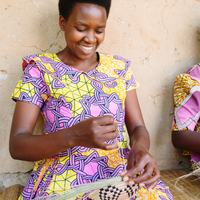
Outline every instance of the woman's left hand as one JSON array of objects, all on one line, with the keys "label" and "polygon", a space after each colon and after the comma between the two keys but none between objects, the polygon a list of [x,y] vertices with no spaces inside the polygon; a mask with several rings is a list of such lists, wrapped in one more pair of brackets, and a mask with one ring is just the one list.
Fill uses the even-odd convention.
[{"label": "woman's left hand", "polygon": [[[137,184],[141,187],[147,186],[149,190],[153,189],[156,185],[160,177],[160,172],[157,165],[155,158],[149,153],[149,151],[139,144],[135,144],[131,149],[128,158],[128,162],[127,171],[121,173],[121,176],[123,176],[123,180],[128,182],[132,185]],[[143,169],[145,171],[139,175],[138,175]]]}]

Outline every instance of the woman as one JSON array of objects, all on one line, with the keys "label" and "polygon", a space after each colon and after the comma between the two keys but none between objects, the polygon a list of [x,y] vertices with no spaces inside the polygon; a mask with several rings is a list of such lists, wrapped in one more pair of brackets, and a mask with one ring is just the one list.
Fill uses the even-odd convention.
[{"label": "woman", "polygon": [[200,113],[200,101],[199,97],[200,87],[200,65],[198,64],[190,68],[186,73],[178,75],[175,80],[174,89],[174,117],[172,129],[172,140],[174,147],[183,150],[183,155],[191,155],[191,165],[193,170],[199,169],[200,167],[200,127],[199,119]]},{"label": "woman", "polygon": [[[110,8],[111,0],[79,0],[75,1],[59,0],[59,6],[60,16],[59,20],[60,28],[64,32],[67,45],[65,49],[56,54],[31,55],[23,58],[24,73],[13,93],[12,98],[17,101],[12,124],[10,139],[10,153],[14,159],[37,161],[30,177],[19,199],[28,199],[59,194],[75,185],[94,182],[103,179],[122,175],[124,180],[132,184],[139,184],[142,188],[136,198],[173,199],[167,187],[159,180],[160,174],[155,159],[149,154],[149,135],[144,124],[137,98],[135,89],[138,85],[130,70],[130,61],[119,56],[97,53],[97,49],[104,39],[106,24]],[[32,135],[37,119],[41,111],[44,117],[44,135],[40,136]],[[131,151],[128,147],[125,131],[125,123],[130,137]],[[136,177],[134,176],[144,169],[144,173]],[[84,194],[80,198],[84,198],[88,195]]]}]

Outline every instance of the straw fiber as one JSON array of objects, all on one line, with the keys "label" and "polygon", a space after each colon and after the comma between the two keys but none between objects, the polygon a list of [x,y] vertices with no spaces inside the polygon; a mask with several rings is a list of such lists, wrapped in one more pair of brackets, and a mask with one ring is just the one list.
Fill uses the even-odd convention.
[{"label": "straw fiber", "polygon": [[174,200],[200,200],[200,183],[197,179],[197,177],[192,175],[185,179],[178,180],[177,184],[175,179],[176,179],[184,175],[186,175],[190,173],[191,171],[188,169],[180,169],[176,170],[173,170],[161,171],[161,180],[169,187],[172,194]]},{"label": "straw fiber", "polygon": [[15,186],[11,186],[5,189],[0,191],[0,200],[17,200],[22,191],[24,187],[20,185],[13,185]]}]

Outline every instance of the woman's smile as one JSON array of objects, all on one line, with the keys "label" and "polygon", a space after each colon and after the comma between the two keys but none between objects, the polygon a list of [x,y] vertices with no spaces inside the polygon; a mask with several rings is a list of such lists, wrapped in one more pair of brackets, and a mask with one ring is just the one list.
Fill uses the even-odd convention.
[{"label": "woman's smile", "polygon": [[79,46],[83,49],[87,51],[89,51],[93,50],[94,46],[89,47],[81,45],[80,43]]}]

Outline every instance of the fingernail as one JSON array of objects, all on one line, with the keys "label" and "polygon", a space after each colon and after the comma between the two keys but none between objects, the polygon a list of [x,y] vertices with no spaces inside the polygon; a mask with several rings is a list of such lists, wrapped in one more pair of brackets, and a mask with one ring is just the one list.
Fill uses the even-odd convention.
[{"label": "fingernail", "polygon": [[131,180],[132,181],[129,181],[130,186],[131,185],[134,185],[135,183],[135,182]]},{"label": "fingernail", "polygon": [[121,171],[120,176],[123,176],[127,173],[123,172],[122,172]]},{"label": "fingernail", "polygon": [[129,178],[126,176],[122,179],[126,182],[128,182]]},{"label": "fingernail", "polygon": [[122,171],[120,175],[123,176],[127,173],[127,171],[123,171],[123,173]]},{"label": "fingernail", "polygon": [[140,187],[144,187],[146,185],[144,183],[140,183],[139,185]]}]

